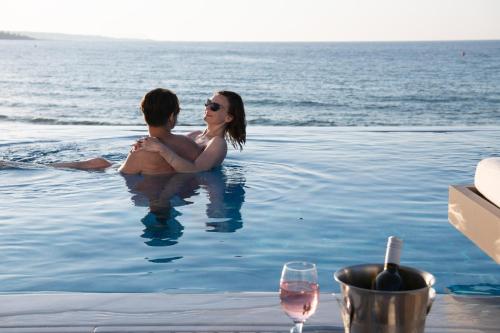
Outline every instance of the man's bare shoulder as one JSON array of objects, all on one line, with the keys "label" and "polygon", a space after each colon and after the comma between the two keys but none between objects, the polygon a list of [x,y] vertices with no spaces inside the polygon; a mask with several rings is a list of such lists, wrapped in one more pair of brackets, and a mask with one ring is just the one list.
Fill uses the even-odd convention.
[{"label": "man's bare shoulder", "polygon": [[139,155],[139,158],[142,159],[143,169],[142,173],[147,174],[158,174],[175,172],[175,170],[161,157],[159,153],[155,152],[141,151],[141,155]]},{"label": "man's bare shoulder", "polygon": [[146,161],[151,160],[156,158],[154,157],[159,155],[158,154],[153,152],[151,152],[144,150],[135,150],[130,153],[133,158],[139,160]]},{"label": "man's bare shoulder", "polygon": [[125,162],[120,169],[121,172],[131,174],[139,173],[148,174],[153,174],[170,173],[175,171],[158,153],[154,152],[150,152],[142,150],[135,150],[130,153]]},{"label": "man's bare shoulder", "polygon": [[119,168],[119,171],[125,174],[134,174],[141,173],[142,168],[140,156],[140,152],[136,150],[137,151],[130,151],[126,159],[123,163]]}]

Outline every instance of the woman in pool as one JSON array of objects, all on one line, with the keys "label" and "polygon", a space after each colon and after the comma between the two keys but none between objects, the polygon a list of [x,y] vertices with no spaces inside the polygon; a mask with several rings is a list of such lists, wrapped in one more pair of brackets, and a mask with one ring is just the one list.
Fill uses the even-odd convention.
[{"label": "woman in pool", "polygon": [[[246,124],[244,106],[242,99],[237,93],[230,91],[222,90],[214,94],[205,104],[204,119],[208,127],[203,131],[190,132],[187,136],[203,149],[198,157],[193,161],[188,160],[180,156],[172,149],[154,137],[147,137],[140,140],[134,145],[133,150],[142,150],[152,152],[157,152],[176,172],[187,173],[205,171],[220,165],[226,157],[227,151],[227,140],[236,148],[241,150],[246,141]],[[86,161],[63,163],[54,163],[53,166],[83,169],[104,169],[111,165],[107,160],[100,158],[94,158]]]},{"label": "woman in pool", "polygon": [[205,171],[220,165],[226,157],[227,151],[227,140],[236,148],[242,149],[246,141],[246,124],[244,106],[242,99],[237,93],[230,91],[223,90],[217,92],[205,103],[204,120],[208,127],[203,131],[197,131],[186,135],[192,139],[203,149],[199,156],[192,162],[179,156],[169,147],[156,138],[152,137],[147,137],[139,140],[135,149],[158,153],[175,171],[188,173],[193,172]]}]

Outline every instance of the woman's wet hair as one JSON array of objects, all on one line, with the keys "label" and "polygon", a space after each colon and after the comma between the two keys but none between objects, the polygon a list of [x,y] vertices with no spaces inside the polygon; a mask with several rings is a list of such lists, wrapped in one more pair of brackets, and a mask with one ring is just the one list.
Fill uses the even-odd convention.
[{"label": "woman's wet hair", "polygon": [[145,118],[146,123],[150,126],[155,127],[162,127],[167,125],[172,115],[173,115],[174,123],[170,125],[175,127],[175,121],[180,110],[178,98],[175,93],[168,89],[158,88],[148,92],[141,101],[140,106]]},{"label": "woman's wet hair", "polygon": [[240,95],[234,92],[225,90],[217,91],[217,94],[224,96],[229,102],[228,114],[232,116],[232,121],[227,124],[225,130],[225,136],[231,143],[235,148],[242,150],[244,145],[246,141],[246,122],[244,106],[243,101]]}]

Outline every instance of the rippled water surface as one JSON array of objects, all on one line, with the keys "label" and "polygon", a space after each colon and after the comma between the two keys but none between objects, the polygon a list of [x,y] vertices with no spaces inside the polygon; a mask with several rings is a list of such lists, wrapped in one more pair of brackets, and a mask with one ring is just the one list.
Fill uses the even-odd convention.
[{"label": "rippled water surface", "polygon": [[157,87],[173,88],[179,96],[182,108],[179,123],[185,125],[203,125],[201,115],[204,101],[217,89],[228,89],[240,92],[246,104],[250,125],[297,126],[428,126],[500,125],[500,41],[376,43],[179,43],[145,42],[78,42],[38,40],[34,41],[0,41],[0,119],[44,124],[137,125],[143,124],[138,107],[141,97],[148,91]]},{"label": "rippled water surface", "polygon": [[[438,292],[471,292],[493,294],[500,292],[500,267],[450,225],[447,219],[447,185],[472,183],[475,165],[481,158],[498,155],[496,143],[500,141],[499,127],[461,128],[399,128],[249,127],[249,141],[243,152],[231,151],[222,168],[201,174],[157,177],[125,177],[116,172],[117,164],[103,173],[49,168],[44,165],[49,162],[78,159],[102,155],[118,163],[125,157],[131,142],[145,133],[142,127],[130,127],[29,125],[21,123],[2,122],[0,126],[0,236],[0,291],[89,291],[112,292],[171,291],[276,291],[282,263],[292,260],[308,260],[318,263],[322,291],[337,290],[331,275],[335,270],[346,265],[383,261],[387,235],[398,235],[405,241],[401,263],[429,271],[436,275]],[[180,127],[181,133],[194,128]]]}]

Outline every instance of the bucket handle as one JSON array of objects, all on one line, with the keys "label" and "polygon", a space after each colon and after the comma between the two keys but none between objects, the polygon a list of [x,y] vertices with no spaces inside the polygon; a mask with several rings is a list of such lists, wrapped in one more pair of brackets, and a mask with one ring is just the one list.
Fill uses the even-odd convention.
[{"label": "bucket handle", "polygon": [[426,314],[429,314],[430,311],[434,301],[436,297],[436,293],[435,289],[431,287],[430,289],[429,287],[429,297],[427,307]]},{"label": "bucket handle", "polygon": [[342,320],[344,321],[344,326],[349,329],[349,333],[351,328],[353,320],[354,313],[354,309],[352,305],[352,301],[349,296],[343,296],[342,293],[336,294],[338,293],[333,293],[341,309]]}]

